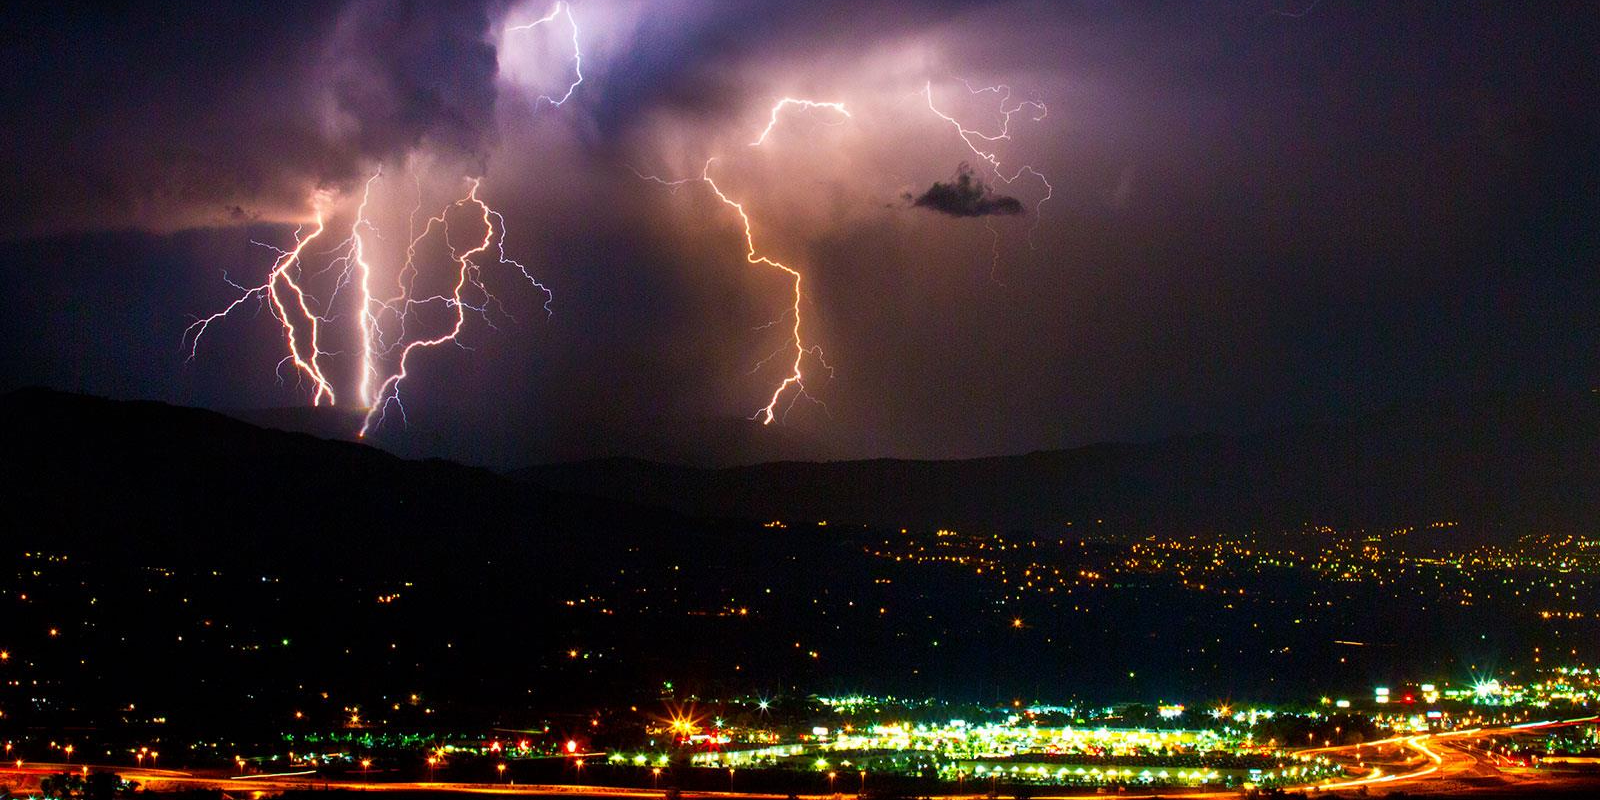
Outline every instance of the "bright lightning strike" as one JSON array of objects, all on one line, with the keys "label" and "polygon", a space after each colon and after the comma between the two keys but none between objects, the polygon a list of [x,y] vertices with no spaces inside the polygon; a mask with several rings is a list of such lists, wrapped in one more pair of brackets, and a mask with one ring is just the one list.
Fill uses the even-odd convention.
[{"label": "bright lightning strike", "polygon": [[[281,326],[288,354],[279,364],[292,363],[298,375],[314,384],[313,405],[336,404],[335,388],[321,360],[334,355],[322,346],[328,326],[340,317],[335,312],[342,290],[355,292],[354,337],[359,353],[355,394],[365,412],[359,433],[362,437],[381,424],[392,406],[404,416],[400,387],[412,372],[410,358],[416,351],[450,343],[464,348],[460,338],[468,322],[468,310],[494,329],[491,306],[506,318],[512,318],[483,280],[488,263],[513,269],[545,298],[543,306],[548,315],[554,295],[521,264],[505,253],[506,219],[478,196],[481,179],[471,179],[469,193],[427,220],[419,234],[414,228],[423,200],[419,181],[417,206],[411,211],[405,259],[394,273],[394,294],[381,298],[374,290],[375,267],[371,240],[382,238],[367,210],[382,172],[378,170],[366,181],[347,237],[328,252],[336,254],[323,269],[308,273],[304,263],[308,246],[326,232],[330,197],[321,191],[313,197],[314,229],[308,236],[295,232],[295,245],[290,251],[270,246],[278,255],[264,282],[252,288],[224,279],[241,294],[220,311],[196,320],[184,333],[191,361],[197,354],[201,337],[216,323],[253,299],[269,308]],[[434,234],[441,237],[450,258],[451,290],[421,298],[414,296],[415,281],[428,265],[419,263],[418,246]],[[537,99],[559,107],[568,101],[584,79],[578,27],[568,2],[558,2],[548,15],[525,24],[506,27],[507,32],[523,32],[563,17],[571,32],[573,79],[559,98],[542,94]],[[482,237],[462,252],[451,239],[449,215],[467,209],[483,229]],[[342,266],[319,313],[305,284],[335,266]],[[447,309],[450,321],[446,331],[430,335],[410,333],[424,324],[418,315],[430,308]]]},{"label": "bright lightning strike", "polygon": [[772,107],[767,125],[756,139],[749,144],[753,147],[762,145],[778,123],[780,112],[788,106],[795,106],[803,108],[822,108],[831,109],[849,119],[850,115],[841,102],[820,102],[789,97],[784,97]]},{"label": "bright lightning strike", "polygon": [[570,99],[578,86],[583,82],[582,65],[582,56],[579,43],[579,30],[571,11],[570,3],[558,2],[546,16],[525,24],[506,27],[506,32],[516,32],[527,31],[553,21],[558,17],[564,16],[571,33],[571,42],[573,50],[573,67],[575,78],[568,86],[564,94],[558,99],[548,95],[541,95],[535,100],[542,100],[559,107]]},{"label": "bright lightning strike", "polygon": [[762,417],[763,424],[770,424],[775,419],[775,410],[784,393],[792,387],[797,388],[797,396],[806,394],[802,369],[803,357],[810,352],[820,360],[822,356],[819,347],[806,347],[802,335],[801,320],[802,274],[797,270],[771,258],[758,254],[754,241],[751,221],[742,204],[729,198],[708,174],[713,160],[708,160],[701,177],[723,203],[734,209],[743,224],[746,243],[746,261],[752,264],[764,264],[778,269],[793,277],[793,292],[791,340],[794,356],[789,375],[784,378],[774,390],[767,405],[756,415]]},{"label": "bright lightning strike", "polygon": [[[408,267],[419,241],[438,224],[454,266],[455,278],[450,295],[437,294],[420,300],[408,296],[409,285],[400,298],[401,305],[373,300],[369,295],[363,299],[366,306],[379,302],[380,307],[395,311],[403,321],[409,310],[416,307],[440,304],[453,311],[453,322],[447,332],[432,337],[415,339],[387,350],[400,349],[394,372],[379,381],[376,389],[371,389],[368,379],[372,372],[363,372],[363,397],[368,409],[359,433],[364,437],[375,424],[380,424],[391,404],[400,407],[400,385],[409,375],[408,359],[415,350],[451,343],[460,344],[458,339],[467,321],[466,311],[471,310],[482,316],[493,327],[487,316],[486,307],[491,302],[498,302],[481,281],[481,267],[474,259],[487,251],[498,236],[500,241],[500,264],[512,264],[537,288],[546,293],[548,309],[549,291],[528,274],[521,264],[503,258],[503,217],[476,196],[482,180],[473,178],[468,195],[429,220],[422,234],[408,245]],[[450,237],[448,214],[451,209],[473,207],[484,229],[483,238],[465,252],[458,252]],[[483,300],[475,305],[465,294],[471,286]],[[356,233],[357,251],[361,250],[360,233]],[[496,228],[495,220],[500,220],[502,227]]]},{"label": "bright lightning strike", "polygon": [[[375,267],[371,241],[382,237],[367,210],[382,172],[367,179],[347,237],[328,251],[334,258],[322,269],[309,273],[304,263],[312,242],[326,234],[326,207],[331,201],[325,193],[317,194],[315,229],[307,236],[297,232],[295,248],[281,251],[264,283],[251,288],[229,281],[242,294],[220,311],[195,321],[185,333],[191,360],[197,354],[200,338],[216,323],[253,298],[265,303],[282,328],[288,353],[284,360],[314,384],[313,405],[335,404],[335,390],[321,359],[333,355],[324,344],[332,323],[340,319],[334,309],[354,304],[354,338],[359,352],[355,397],[366,411],[359,433],[362,437],[382,422],[391,405],[404,412],[400,397],[401,384],[410,374],[409,357],[418,349],[459,342],[470,311],[492,329],[491,305],[509,317],[484,280],[484,268],[491,265],[510,267],[545,296],[544,305],[548,313],[552,295],[521,263],[505,256],[505,219],[478,196],[481,180],[471,179],[469,193],[429,219],[421,232],[409,238],[404,261],[395,273],[394,295],[380,298],[374,289]],[[429,236],[440,236],[451,262],[452,289],[448,292],[420,298],[412,295],[414,282],[426,266],[418,263],[417,249]],[[483,236],[462,252],[452,240],[449,215],[469,209],[474,226],[482,225]],[[435,307],[447,309],[451,320],[445,332],[430,336],[414,336],[408,332],[423,325],[418,312]],[[326,303],[316,303],[306,283],[334,267],[339,268]],[[356,297],[340,307],[340,292],[353,292]]]},{"label": "bright lightning strike", "polygon": [[[773,390],[766,405],[754,414],[751,419],[761,419],[763,425],[771,424],[779,415],[778,408],[787,394],[791,397],[785,411],[802,397],[815,400],[806,390],[804,368],[806,357],[810,356],[831,373],[832,369],[827,363],[819,346],[806,344],[803,331],[801,306],[803,290],[803,275],[798,269],[759,253],[756,245],[752,221],[743,204],[729,197],[711,176],[711,168],[718,158],[712,157],[705,162],[699,178],[670,181],[634,171],[639,177],[677,189],[685,184],[695,180],[705,183],[722,203],[734,210],[742,224],[745,242],[745,259],[747,263],[767,266],[783,272],[792,281],[792,304],[786,316],[793,319],[787,344],[757,364],[757,370],[786,350],[793,354],[788,373]],[[761,146],[778,123],[781,112],[788,107],[827,109],[850,119],[850,114],[842,103],[817,101],[788,97],[784,97],[772,107],[767,125],[749,146]]]},{"label": "bright lightning strike", "polygon": [[[331,405],[335,403],[335,392],[320,363],[320,357],[327,354],[320,347],[320,322],[325,320],[312,310],[300,282],[303,275],[302,254],[325,230],[324,209],[329,197],[319,192],[314,199],[315,215],[315,231],[302,238],[299,229],[295,233],[296,245],[292,250],[281,251],[264,283],[244,290],[241,295],[221,311],[197,320],[185,330],[184,338],[189,341],[189,361],[196,356],[200,340],[210,326],[252,298],[265,301],[282,327],[288,353],[285,360],[293,363],[297,371],[314,383],[313,405],[320,405],[324,399]],[[286,295],[292,296],[294,308],[284,301]],[[230,285],[243,288],[229,280]]]}]

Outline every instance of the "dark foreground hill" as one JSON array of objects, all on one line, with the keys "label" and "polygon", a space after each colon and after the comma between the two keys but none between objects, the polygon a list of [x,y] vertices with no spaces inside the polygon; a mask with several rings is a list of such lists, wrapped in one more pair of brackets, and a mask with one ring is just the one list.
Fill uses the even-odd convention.
[{"label": "dark foreground hill", "polygon": [[191,562],[206,559],[342,569],[439,563],[454,565],[463,553],[502,550],[513,541],[548,555],[570,543],[555,533],[583,521],[637,522],[641,512],[582,498],[556,498],[550,492],[514,485],[491,472],[442,461],[407,461],[366,446],[259,428],[213,412],[146,402],[121,402],[44,390],[22,390],[1,396],[0,477],[6,501],[0,514],[13,542],[60,548],[82,547]]},{"label": "dark foreground hill", "polygon": [[630,499],[703,515],[735,515],[806,522],[827,519],[889,527],[975,527],[997,529],[1047,529],[1066,522],[1100,519],[1166,533],[1199,529],[1270,529],[1305,525],[1378,526],[1433,520],[1469,520],[1474,527],[1508,530],[1591,530],[1600,520],[1600,395],[1584,394],[1487,398],[1395,409],[1354,419],[1299,426],[1240,436],[1204,436],[1141,444],[1108,444],[1014,456],[948,461],[877,460],[818,463],[775,463],[715,470],[686,468],[632,460],[608,460],[534,467],[515,473],[518,478],[548,488]]}]

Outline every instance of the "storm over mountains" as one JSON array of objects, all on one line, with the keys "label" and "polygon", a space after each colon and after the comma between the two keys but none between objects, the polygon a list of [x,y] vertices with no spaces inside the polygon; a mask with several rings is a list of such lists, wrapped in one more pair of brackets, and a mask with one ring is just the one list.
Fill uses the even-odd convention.
[{"label": "storm over mountains", "polygon": [[[503,466],[623,455],[712,466],[792,458],[953,458],[1267,428],[1476,393],[1583,390],[1597,384],[1600,251],[1599,64],[1587,5],[1556,2],[1531,15],[1512,5],[1320,4],[1301,15],[1267,2],[1172,7],[1030,2],[761,3],[578,1],[566,21],[512,32],[552,11],[544,3],[386,4],[358,1],[263,8],[185,2],[103,9],[38,4],[0,20],[0,118],[13,140],[0,154],[12,198],[0,220],[0,387],[35,385],[276,415],[311,400],[306,381],[280,369],[285,343],[269,312],[249,303],[188,360],[183,331],[260,280],[320,211],[348,226],[365,180],[380,171],[384,280],[398,270],[411,206],[445,207],[473,177],[505,223],[504,249],[554,296],[512,282],[460,344],[419,355],[405,389],[407,416],[368,439],[395,452]],[[748,425],[783,374],[792,280],[749,261],[738,217],[698,180],[709,158],[719,187],[744,205],[759,251],[801,270],[803,330],[818,356],[806,388],[774,426]],[[789,107],[760,147],[750,147],[784,96],[841,104],[850,115]],[[1030,175],[1006,182],[1024,164],[1049,177],[1052,193]],[[538,99],[564,90],[583,79],[561,107]]]}]

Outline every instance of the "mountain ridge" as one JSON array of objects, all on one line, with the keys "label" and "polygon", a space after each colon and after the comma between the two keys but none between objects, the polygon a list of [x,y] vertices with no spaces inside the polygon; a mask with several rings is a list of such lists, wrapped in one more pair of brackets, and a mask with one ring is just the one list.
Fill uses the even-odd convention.
[{"label": "mountain ridge", "polygon": [[[120,492],[115,475],[165,470],[188,477],[202,498],[219,492],[237,502],[264,502],[246,490],[259,484],[280,505],[307,491],[337,517],[310,525],[321,532],[348,529],[368,538],[405,517],[398,507],[425,507],[448,530],[467,496],[492,505],[495,515],[561,518],[559,528],[582,526],[584,516],[615,514],[619,500],[636,516],[664,510],[688,519],[850,523],[881,527],[1053,530],[1104,521],[1127,529],[1178,533],[1307,526],[1401,526],[1448,520],[1505,532],[1591,530],[1600,520],[1600,397],[1592,394],[1497,395],[1423,406],[1392,407],[1372,414],[1242,434],[1202,434],[1142,443],[1098,443],[1075,448],[956,460],[781,461],[712,469],[619,457],[534,466],[503,473],[440,459],[411,460],[355,442],[262,428],[226,414],[147,401],[114,401],[41,389],[21,389],[0,396],[0,408],[14,421],[4,433],[11,494],[31,485],[32,498],[48,495],[48,480],[97,480]],[[330,486],[348,486],[354,471],[367,473],[350,503],[327,491]],[[76,460],[68,474],[53,474],[52,448],[66,448]],[[127,498],[146,523],[160,520]],[[86,510],[61,508],[66,518]]]},{"label": "mountain ridge", "polygon": [[840,521],[880,526],[976,526],[999,529],[1040,529],[1107,518],[1141,527],[1194,528],[1333,525],[1402,525],[1465,517],[1482,526],[1581,528],[1600,521],[1600,398],[1592,394],[1490,395],[1443,404],[1392,407],[1359,417],[1287,426],[1243,434],[1198,434],[1141,444],[1108,442],[1068,449],[954,460],[875,459],[821,462],[780,462],[711,469],[616,458],[529,467],[511,473],[514,477],[547,488],[629,498],[693,514],[727,515],[734,512],[792,522]]}]

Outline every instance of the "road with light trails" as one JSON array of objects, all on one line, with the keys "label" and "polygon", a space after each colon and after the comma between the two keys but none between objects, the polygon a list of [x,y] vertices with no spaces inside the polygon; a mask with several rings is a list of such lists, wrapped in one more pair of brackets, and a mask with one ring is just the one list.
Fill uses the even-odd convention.
[{"label": "road with light trails", "polygon": [[[503,784],[337,780],[325,781],[319,778],[183,774],[164,770],[157,775],[149,775],[149,770],[109,768],[127,779],[138,781],[142,788],[157,792],[179,791],[197,789],[218,789],[231,798],[250,798],[282,792],[329,789],[353,791],[390,792],[429,792],[537,797],[599,798],[662,798],[667,789],[560,784]],[[816,794],[758,793],[686,790],[681,793],[683,800],[786,800],[791,796],[807,800],[829,800],[855,798],[852,794]],[[1240,797],[1240,790],[1173,790],[1114,793],[1121,800],[1215,800]],[[1030,800],[1103,800],[1108,794],[1080,792],[1075,794],[1033,794]],[[28,768],[38,777],[61,773],[66,764]],[[983,798],[983,792],[931,798],[927,800],[947,800]],[[0,770],[0,776],[18,773],[15,769]]]},{"label": "road with light trails", "polygon": [[[1565,778],[1518,766],[1472,745],[1479,739],[1599,721],[1600,716],[1576,719],[1398,737],[1355,745],[1303,749],[1297,754],[1327,756],[1346,765],[1354,777],[1298,787],[1310,793],[1365,793],[1379,795],[1400,790],[1415,795],[1454,795],[1479,792],[1534,792],[1544,788],[1570,791],[1583,786],[1582,779]],[[153,792],[215,788],[234,798],[322,788],[380,792],[422,792],[559,797],[660,798],[666,789],[567,784],[501,784],[367,780],[353,778],[325,779],[306,772],[259,775],[229,775],[224,771],[188,771],[74,764],[29,763],[20,769],[0,769],[0,784],[10,775],[24,778],[21,789],[43,777],[64,772],[113,771]],[[1208,800],[1240,796],[1240,789],[1175,789],[1113,792],[1115,797]],[[789,794],[712,791],[684,791],[681,797],[738,800],[785,800]],[[1106,797],[1108,792],[1070,791],[1054,795],[1039,787],[1032,800],[1087,800]],[[826,800],[843,795],[798,795],[807,800]],[[983,797],[976,792],[931,800]]]},{"label": "road with light trails", "polygon": [[[1379,794],[1402,790],[1410,794],[1450,795],[1492,789],[1532,792],[1549,785],[1552,789],[1565,782],[1546,773],[1501,763],[1473,746],[1473,742],[1488,737],[1503,736],[1600,721],[1600,715],[1580,718],[1398,737],[1355,745],[1315,748],[1299,751],[1303,755],[1324,755],[1346,763],[1351,772],[1367,771],[1359,777],[1340,781],[1329,781],[1305,787],[1311,793],[1354,789]],[[1407,754],[1402,760],[1384,753],[1399,749]]]}]

